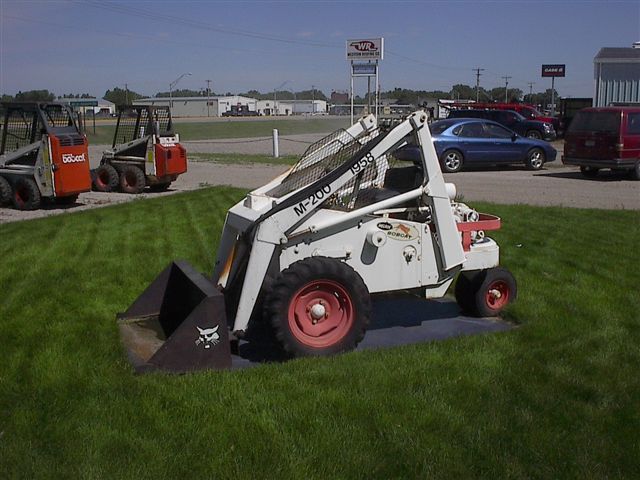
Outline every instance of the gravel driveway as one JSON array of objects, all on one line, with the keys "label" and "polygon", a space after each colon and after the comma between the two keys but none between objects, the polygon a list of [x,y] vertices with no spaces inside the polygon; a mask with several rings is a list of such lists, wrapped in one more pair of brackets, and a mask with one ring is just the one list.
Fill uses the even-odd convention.
[{"label": "gravel driveway", "polygon": [[[524,204],[544,206],[560,206],[586,208],[640,210],[640,182],[630,180],[623,175],[605,172],[595,179],[585,179],[575,167],[565,167],[558,160],[541,171],[533,172],[517,167],[477,171],[469,171],[445,175],[446,181],[455,183],[465,202],[484,201],[505,204]],[[68,212],[73,212],[141,198],[151,198],[214,185],[229,185],[249,189],[259,187],[286,170],[286,166],[254,164],[248,165],[234,165],[192,161],[189,165],[189,171],[173,183],[169,191],[161,193],[145,193],[137,196],[118,193],[104,193],[92,192],[81,194],[76,205],[62,207],[50,206],[35,211],[23,212],[8,208],[0,208],[0,223],[41,217]],[[272,154],[272,141],[271,137],[240,139],[223,139],[183,142],[189,153],[217,153]],[[322,133],[285,136],[280,138],[280,154],[285,155],[301,155],[309,144],[323,137]],[[95,168],[99,163],[102,151],[109,147],[97,145],[89,148],[91,167]],[[560,154],[563,142],[553,142]]]}]

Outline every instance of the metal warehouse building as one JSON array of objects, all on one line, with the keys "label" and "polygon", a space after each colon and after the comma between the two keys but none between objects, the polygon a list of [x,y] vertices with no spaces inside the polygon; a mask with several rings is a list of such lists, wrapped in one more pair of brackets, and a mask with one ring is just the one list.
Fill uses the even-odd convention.
[{"label": "metal warehouse building", "polygon": [[[173,97],[171,101],[172,105],[172,115],[176,117],[195,117],[220,116],[225,112],[231,110],[231,105],[241,105],[248,106],[249,110],[256,111],[257,100],[252,98],[234,95],[235,96],[195,97]],[[145,105],[168,106],[170,101],[168,97],[153,97],[136,100],[132,103],[135,105]]]},{"label": "metal warehouse building", "polygon": [[[326,100],[276,100],[274,106],[274,100],[259,100],[244,96],[234,95],[229,96],[195,97],[172,97],[172,116],[177,117],[217,117],[231,110],[231,106],[246,106],[249,111],[254,111],[261,115],[281,115],[324,114],[327,110]],[[169,97],[153,97],[133,101],[133,105],[144,105],[169,106]]]},{"label": "metal warehouse building", "polygon": [[594,98],[594,106],[599,107],[614,104],[640,104],[640,42],[636,42],[632,48],[602,48],[594,58],[595,93]]}]

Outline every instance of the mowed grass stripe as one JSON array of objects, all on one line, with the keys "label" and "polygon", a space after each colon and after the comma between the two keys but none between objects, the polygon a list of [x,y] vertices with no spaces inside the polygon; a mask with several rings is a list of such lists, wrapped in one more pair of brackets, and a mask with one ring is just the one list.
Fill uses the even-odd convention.
[{"label": "mowed grass stripe", "polygon": [[[1,256],[0,282],[7,294],[0,305],[0,456],[0,468],[7,478],[49,476],[103,478],[199,477],[210,478],[304,478],[635,477],[638,472],[640,385],[638,377],[640,327],[635,250],[640,238],[639,213],[474,204],[477,209],[503,217],[503,229],[489,234],[501,244],[502,263],[513,271],[521,290],[518,301],[507,309],[506,318],[520,325],[511,332],[375,351],[357,352],[326,359],[304,359],[237,372],[209,372],[180,376],[157,374],[142,377],[132,375],[119,342],[114,314],[125,309],[171,259],[184,258],[202,271],[210,272],[226,209],[242,198],[242,190],[215,188],[33,221],[2,225],[0,252],[16,249],[17,256]],[[16,292],[10,280],[26,271],[33,290]],[[55,235],[55,247],[44,257],[39,246]],[[40,241],[23,243],[26,236]]]}]

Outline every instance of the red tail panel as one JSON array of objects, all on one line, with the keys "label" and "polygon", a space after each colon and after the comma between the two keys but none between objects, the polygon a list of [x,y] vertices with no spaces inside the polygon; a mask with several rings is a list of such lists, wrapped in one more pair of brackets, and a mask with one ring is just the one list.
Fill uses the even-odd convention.
[{"label": "red tail panel", "polygon": [[185,148],[178,144],[171,146],[164,146],[156,143],[155,148],[156,174],[159,177],[170,175],[178,175],[187,172],[187,158]]},{"label": "red tail panel", "polygon": [[58,197],[70,196],[78,193],[90,191],[91,187],[91,182],[87,140],[84,137],[82,145],[62,146],[59,138],[50,135],[51,154],[55,187],[55,196]]}]

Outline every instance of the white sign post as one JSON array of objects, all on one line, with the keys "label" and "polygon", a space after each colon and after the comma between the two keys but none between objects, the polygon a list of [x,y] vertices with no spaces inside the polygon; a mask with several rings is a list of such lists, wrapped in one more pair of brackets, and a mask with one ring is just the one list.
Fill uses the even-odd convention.
[{"label": "white sign post", "polygon": [[378,111],[380,90],[378,63],[383,59],[384,43],[384,39],[381,37],[378,38],[347,40],[346,45],[346,57],[350,64],[350,75],[351,79],[350,86],[351,116],[351,122],[353,125],[354,117],[354,77],[367,77],[368,87],[368,105],[370,106],[371,91],[370,86],[371,77],[375,77],[375,115],[378,116]]}]

